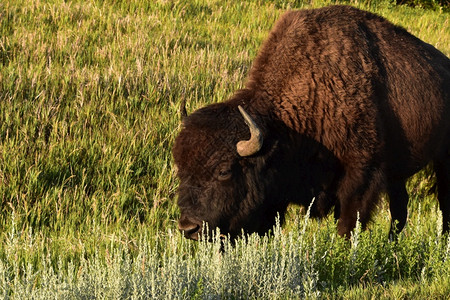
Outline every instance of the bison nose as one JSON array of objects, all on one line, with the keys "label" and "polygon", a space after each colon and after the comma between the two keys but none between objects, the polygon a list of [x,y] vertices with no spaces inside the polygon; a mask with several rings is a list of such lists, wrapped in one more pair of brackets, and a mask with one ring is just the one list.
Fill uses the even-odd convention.
[{"label": "bison nose", "polygon": [[199,237],[201,230],[201,224],[198,223],[188,219],[189,218],[181,218],[179,222],[178,227],[180,231],[184,232],[185,237],[190,239],[197,240],[199,239]]}]

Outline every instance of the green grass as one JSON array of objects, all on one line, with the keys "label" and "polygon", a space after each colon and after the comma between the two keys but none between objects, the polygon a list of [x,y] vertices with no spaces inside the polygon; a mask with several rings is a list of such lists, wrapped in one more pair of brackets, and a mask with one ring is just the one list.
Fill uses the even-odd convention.
[{"label": "green grass", "polygon": [[[426,10],[395,6],[387,1],[340,2],[330,1],[215,1],[211,0],[171,1],[22,1],[1,1],[0,9],[0,244],[0,294],[14,298],[33,295],[43,298],[81,297],[152,296],[151,287],[162,295],[204,298],[209,296],[284,298],[309,296],[357,298],[404,298],[425,297],[438,298],[450,292],[449,242],[436,231],[439,216],[435,196],[426,194],[433,180],[424,174],[413,178],[409,187],[411,199],[408,225],[398,244],[388,244],[385,239],[390,218],[383,204],[368,231],[362,233],[357,247],[338,238],[332,219],[308,222],[302,235],[304,210],[291,206],[287,224],[272,238],[252,238],[222,256],[214,250],[217,244],[196,244],[182,239],[175,228],[179,211],[175,205],[177,182],[170,149],[179,129],[179,104],[186,99],[188,112],[210,103],[224,101],[242,84],[259,47],[277,18],[285,9],[318,7],[334,3],[347,3],[371,10],[406,28],[418,37],[450,56],[450,33],[449,14],[443,10]],[[293,257],[283,261],[281,256],[289,254]]]},{"label": "green grass", "polygon": [[[384,222],[389,218],[384,212],[368,231],[361,232],[359,226],[348,242],[337,235],[335,225],[328,219],[325,225],[308,219],[308,215],[292,218],[289,231],[284,231],[278,224],[269,236],[260,237],[256,235],[247,236],[231,246],[226,239],[221,245],[220,238],[213,238],[214,242],[192,242],[169,230],[165,233],[160,232],[154,238],[143,234],[134,244],[134,251],[125,243],[116,244],[117,236],[112,234],[110,243],[102,253],[96,252],[90,256],[83,253],[78,261],[58,259],[54,261],[49,254],[42,258],[38,269],[31,263],[21,263],[14,259],[18,245],[31,250],[39,241],[33,239],[33,233],[28,234],[24,243],[18,242],[14,228],[9,232],[4,249],[7,258],[0,262],[0,294],[6,298],[10,293],[18,299],[39,298],[104,298],[108,299],[131,298],[185,299],[224,298],[238,299],[307,298],[383,299],[400,298],[425,298],[442,299],[450,294],[450,238],[441,235],[439,228],[441,220],[433,207],[434,217],[418,214],[413,217],[412,224],[396,243],[387,242]],[[225,252],[219,252],[222,245]]]}]

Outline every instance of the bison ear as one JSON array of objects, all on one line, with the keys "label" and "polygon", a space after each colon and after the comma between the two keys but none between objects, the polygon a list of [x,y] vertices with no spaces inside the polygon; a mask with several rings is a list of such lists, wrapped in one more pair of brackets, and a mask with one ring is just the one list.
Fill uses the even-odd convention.
[{"label": "bison ear", "polygon": [[183,120],[188,116],[186,108],[186,99],[184,98],[181,102],[180,108],[180,112],[181,120]]},{"label": "bison ear", "polygon": [[245,140],[239,141],[236,145],[237,151],[239,155],[244,157],[246,156],[250,156],[256,153],[261,149],[263,142],[263,137],[261,131],[257,125],[254,121],[239,104],[238,108],[246,123],[250,130],[251,136],[249,140]]}]

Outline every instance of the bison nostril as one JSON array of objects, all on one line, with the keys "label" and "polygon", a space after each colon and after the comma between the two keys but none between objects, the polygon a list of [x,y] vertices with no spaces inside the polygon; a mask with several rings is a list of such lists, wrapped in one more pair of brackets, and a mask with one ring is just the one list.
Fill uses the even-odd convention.
[{"label": "bison nostril", "polygon": [[183,219],[179,221],[178,227],[180,231],[184,232],[185,237],[188,238],[195,240],[198,240],[200,231],[201,231],[201,227],[200,224],[195,223],[186,219]]}]

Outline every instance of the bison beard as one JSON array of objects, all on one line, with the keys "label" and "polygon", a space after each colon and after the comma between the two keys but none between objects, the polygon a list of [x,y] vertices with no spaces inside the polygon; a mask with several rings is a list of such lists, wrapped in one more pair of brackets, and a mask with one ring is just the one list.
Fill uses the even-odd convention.
[{"label": "bison beard", "polygon": [[202,232],[203,221],[212,229],[219,227],[222,233],[236,236],[243,231],[263,233],[273,226],[277,212],[283,217],[289,202],[307,206],[314,196],[312,216],[324,217],[334,208],[339,234],[348,237],[356,224],[358,214],[363,227],[367,224],[381,192],[387,192],[392,219],[390,235],[400,231],[406,223],[408,196],[405,187],[405,180],[432,161],[437,178],[439,204],[443,214],[443,230],[449,231],[450,208],[450,60],[439,51],[382,18],[367,12],[344,6],[331,6],[326,8],[288,12],[277,22],[253,63],[245,88],[236,92],[228,101],[207,106],[184,118],[183,127],[175,142],[173,153],[180,181],[178,201],[181,212],[179,227],[188,238],[198,239]]}]

